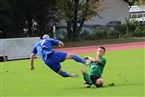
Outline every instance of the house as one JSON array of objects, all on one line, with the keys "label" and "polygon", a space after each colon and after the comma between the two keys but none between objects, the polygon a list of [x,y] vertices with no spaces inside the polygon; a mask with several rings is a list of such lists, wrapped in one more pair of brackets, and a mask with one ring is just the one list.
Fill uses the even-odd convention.
[{"label": "house", "polygon": [[[130,3],[126,0],[100,0],[100,5],[99,7],[101,11],[99,12],[101,13],[97,13],[101,16],[100,17],[96,16],[91,18],[91,20],[86,21],[85,20],[84,25],[80,33],[81,34],[85,32],[92,33],[94,31],[95,31],[96,28],[101,29],[105,29],[109,26],[111,28],[116,24],[122,24],[126,23],[126,19],[129,19],[129,7]],[[61,33],[67,30],[65,29],[67,28],[59,28],[59,31],[57,32]],[[61,26],[66,26],[66,22],[65,21],[61,21]]]},{"label": "house", "polygon": [[[105,25],[110,22],[113,21],[113,22],[116,21],[121,21],[119,22],[124,23],[126,22],[125,18],[127,18],[128,20],[129,16],[129,7],[130,3],[128,2],[126,1],[128,0],[100,0],[100,6],[99,6],[102,11],[99,12],[101,13],[97,13],[101,16],[100,17],[96,16],[91,18],[91,20],[85,21],[85,23],[83,24],[88,25]],[[66,26],[66,21],[62,20],[60,24],[62,25],[60,26]]]},{"label": "house", "polygon": [[128,20],[129,16],[129,3],[125,0],[103,0],[102,4],[101,2],[101,6],[103,10],[103,11],[98,14],[103,18],[97,17],[99,16],[93,17],[90,21],[86,21],[85,24],[90,25],[94,24],[94,25],[98,24],[102,25],[106,25],[108,23],[112,21],[120,21],[121,23],[125,23],[126,21],[125,19],[127,18]]},{"label": "house", "polygon": [[143,24],[145,24],[145,5],[141,5],[139,6],[132,6],[129,10],[129,16],[130,20],[135,20]]}]

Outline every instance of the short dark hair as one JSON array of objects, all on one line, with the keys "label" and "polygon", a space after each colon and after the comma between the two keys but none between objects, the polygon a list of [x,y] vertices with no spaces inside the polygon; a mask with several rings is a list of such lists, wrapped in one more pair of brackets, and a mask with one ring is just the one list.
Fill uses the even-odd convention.
[{"label": "short dark hair", "polygon": [[104,52],[106,52],[106,50],[104,46],[103,46],[98,47],[104,50]]}]

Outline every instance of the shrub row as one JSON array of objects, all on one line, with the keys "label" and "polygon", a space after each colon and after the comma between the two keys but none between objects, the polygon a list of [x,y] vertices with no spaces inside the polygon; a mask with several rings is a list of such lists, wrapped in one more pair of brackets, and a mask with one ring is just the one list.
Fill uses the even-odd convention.
[{"label": "shrub row", "polygon": [[107,39],[111,39],[120,38],[135,37],[145,37],[145,25],[142,25],[137,22],[131,22],[127,24],[117,25],[113,27],[109,27],[105,29],[96,29],[91,32],[89,30],[87,31],[83,30],[85,31],[80,34],[80,39],[85,40],[94,40],[98,39],[96,40]]}]

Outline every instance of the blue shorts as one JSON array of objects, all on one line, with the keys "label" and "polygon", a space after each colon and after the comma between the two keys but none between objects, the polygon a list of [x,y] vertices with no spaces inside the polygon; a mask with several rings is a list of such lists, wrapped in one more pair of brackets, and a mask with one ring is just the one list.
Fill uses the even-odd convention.
[{"label": "blue shorts", "polygon": [[60,62],[62,62],[66,59],[67,53],[65,52],[54,52],[49,55],[48,56],[46,60],[45,59],[45,64],[53,70],[53,71],[58,72],[61,68]]}]

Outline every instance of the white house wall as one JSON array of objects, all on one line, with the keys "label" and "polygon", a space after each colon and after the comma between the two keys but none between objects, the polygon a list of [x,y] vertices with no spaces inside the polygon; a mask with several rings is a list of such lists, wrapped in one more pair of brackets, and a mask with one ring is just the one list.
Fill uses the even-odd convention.
[{"label": "white house wall", "polygon": [[94,17],[89,21],[87,21],[84,23],[90,25],[95,24],[107,25],[105,24],[111,21],[121,21],[121,23],[125,23],[125,18],[128,18],[129,16],[129,14],[128,3],[123,0],[104,0],[104,5],[103,3],[104,8],[104,12],[103,10],[99,15],[103,18],[95,17]]}]

